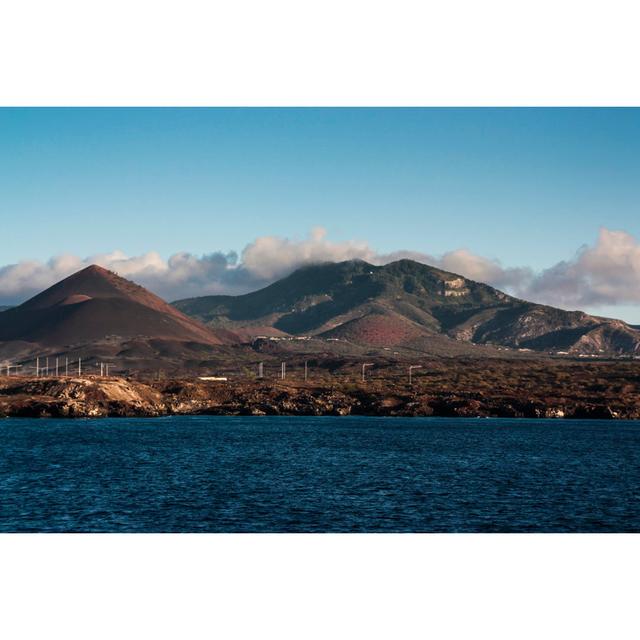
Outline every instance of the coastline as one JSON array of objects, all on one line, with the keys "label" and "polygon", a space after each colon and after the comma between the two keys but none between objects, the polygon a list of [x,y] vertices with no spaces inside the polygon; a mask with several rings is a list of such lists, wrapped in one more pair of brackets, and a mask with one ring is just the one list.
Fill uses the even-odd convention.
[{"label": "coastline", "polygon": [[51,378],[25,378],[2,378],[0,385],[0,417],[44,418],[157,417],[188,415],[262,416],[266,415],[299,416],[340,416],[355,415],[385,417],[451,417],[597,419],[640,419],[640,407],[637,402],[621,399],[617,402],[604,394],[588,397],[568,393],[566,388],[558,399],[545,400],[541,389],[533,389],[527,394],[497,389],[493,392],[479,389],[429,388],[425,385],[408,386],[381,382],[366,384],[344,381],[331,384],[273,380],[215,382],[181,378],[158,381],[140,381],[121,377]]}]

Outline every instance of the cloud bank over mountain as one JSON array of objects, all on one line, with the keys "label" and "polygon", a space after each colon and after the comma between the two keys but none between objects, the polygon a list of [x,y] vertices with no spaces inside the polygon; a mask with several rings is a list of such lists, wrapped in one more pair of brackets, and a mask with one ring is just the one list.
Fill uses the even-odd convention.
[{"label": "cloud bank over mountain", "polygon": [[316,228],[305,239],[297,240],[274,236],[261,236],[245,247],[240,254],[215,252],[200,257],[183,251],[166,260],[154,252],[132,257],[118,251],[85,257],[66,255],[54,257],[46,262],[25,261],[0,267],[0,305],[18,303],[89,264],[97,264],[139,283],[168,300],[211,294],[240,294],[257,289],[287,275],[300,266],[319,262],[361,259],[376,264],[384,264],[404,257],[442,268],[491,285],[519,297],[568,309],[640,304],[640,242],[626,232],[602,228],[594,244],[581,247],[574,256],[538,273],[527,267],[505,267],[498,261],[477,255],[462,247],[439,255],[405,251],[381,254],[364,242],[349,241],[331,242],[322,228]]}]

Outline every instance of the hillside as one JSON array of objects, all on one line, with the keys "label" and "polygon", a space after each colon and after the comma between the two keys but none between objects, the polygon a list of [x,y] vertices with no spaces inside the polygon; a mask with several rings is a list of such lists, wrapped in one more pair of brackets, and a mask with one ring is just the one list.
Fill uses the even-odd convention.
[{"label": "hillside", "polygon": [[214,331],[182,313],[145,289],[103,268],[93,265],[74,274],[20,305],[0,313],[0,356],[18,358],[31,352],[49,353],[98,354],[113,357],[136,357],[152,359],[156,356],[171,353],[177,359],[215,346],[237,342],[237,337],[228,331]]},{"label": "hillside", "polygon": [[429,266],[409,260],[402,260],[383,266],[375,266],[362,261],[350,261],[305,267],[261,290],[241,296],[210,296],[183,300],[173,303],[176,308],[214,328],[238,329],[253,335],[304,335],[341,340],[377,347],[406,347],[428,352],[433,341],[440,343],[443,337],[453,341],[479,345],[498,345],[504,348],[588,355],[628,355],[640,353],[640,331],[621,321],[597,317],[578,311],[566,311],[514,298],[487,285]]}]

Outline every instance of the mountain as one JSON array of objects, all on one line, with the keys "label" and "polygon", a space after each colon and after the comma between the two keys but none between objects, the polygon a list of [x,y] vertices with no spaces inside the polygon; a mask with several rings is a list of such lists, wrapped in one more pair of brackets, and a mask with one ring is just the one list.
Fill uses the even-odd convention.
[{"label": "mountain", "polygon": [[213,346],[237,342],[237,336],[227,331],[216,331],[185,315],[142,287],[94,264],[72,275],[20,305],[0,313],[0,353],[21,351],[15,345],[24,345],[23,351],[52,350],[62,353],[73,353],[103,352],[112,357],[143,355],[149,359],[170,351],[179,359],[181,353],[200,352]]},{"label": "mountain", "polygon": [[305,267],[261,290],[240,296],[211,296],[181,300],[173,303],[176,308],[214,328],[224,328],[252,335],[313,336],[379,347],[406,347],[428,352],[432,343],[443,339],[480,345],[499,345],[503,348],[588,355],[627,355],[640,353],[640,331],[621,321],[593,316],[579,311],[567,311],[518,299],[484,284],[412,260],[400,260],[381,267],[361,261],[322,264]]}]

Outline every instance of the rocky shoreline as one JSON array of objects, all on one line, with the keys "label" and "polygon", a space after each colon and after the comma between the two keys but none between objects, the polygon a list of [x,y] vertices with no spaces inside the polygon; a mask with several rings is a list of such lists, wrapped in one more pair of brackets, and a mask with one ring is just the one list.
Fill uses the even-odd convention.
[{"label": "rocky shoreline", "polygon": [[330,385],[297,383],[286,383],[279,381],[212,382],[182,379],[143,382],[124,378],[16,378],[4,378],[0,384],[0,417],[32,417],[75,418],[100,417],[155,417],[175,415],[232,415],[341,416],[352,415],[385,416],[502,417],[545,418],[640,419],[640,403],[624,402],[608,397],[563,397],[550,401],[533,392],[529,394],[464,390],[445,390],[401,387],[393,385],[347,383]]}]

